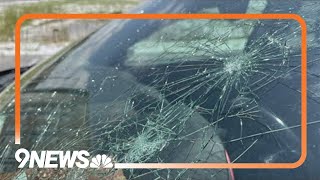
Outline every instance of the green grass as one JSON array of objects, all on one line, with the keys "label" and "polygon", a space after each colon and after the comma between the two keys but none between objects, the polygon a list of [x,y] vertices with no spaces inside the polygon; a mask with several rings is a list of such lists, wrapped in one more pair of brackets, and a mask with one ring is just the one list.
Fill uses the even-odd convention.
[{"label": "green grass", "polygon": [[[58,9],[55,9],[56,7],[52,5],[54,4],[49,2],[47,3],[37,3],[37,5],[34,4],[26,6],[11,6],[5,9],[3,13],[0,17],[1,26],[0,27],[0,40],[6,40],[13,39],[14,30],[16,21],[24,14],[33,13],[51,13],[58,12]],[[28,20],[27,22],[23,25],[28,24]]]},{"label": "green grass", "polygon": [[116,4],[121,5],[126,5],[130,4],[134,5],[137,4],[137,1],[129,0],[63,0],[64,3],[69,3],[83,5],[96,5],[94,4],[103,5],[101,4],[105,5],[109,4],[114,5]]},{"label": "green grass", "polygon": [[[5,41],[10,40],[14,38],[14,30],[16,21],[24,14],[33,13],[63,13],[63,6],[68,4],[77,5],[83,5],[83,6],[87,5],[116,6],[134,5],[137,4],[137,1],[131,0],[62,0],[58,1],[49,1],[30,4],[22,6],[23,5],[14,5],[6,8],[0,17],[0,41]],[[121,13],[121,10],[117,10],[114,12],[91,12],[94,13]],[[23,24],[26,25],[31,22],[28,21]]]}]

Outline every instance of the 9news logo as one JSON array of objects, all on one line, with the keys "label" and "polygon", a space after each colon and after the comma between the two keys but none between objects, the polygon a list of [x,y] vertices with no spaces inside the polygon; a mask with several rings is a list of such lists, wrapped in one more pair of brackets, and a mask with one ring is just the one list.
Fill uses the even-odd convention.
[{"label": "9news logo", "polygon": [[20,163],[18,168],[24,168],[28,164],[27,168],[33,168],[37,165],[36,167],[41,168],[71,168],[75,167],[82,168],[114,168],[114,163],[111,158],[104,154],[99,154],[94,157],[89,161],[90,153],[84,150],[78,151],[40,151],[39,155],[37,151],[33,151],[29,152],[28,150],[22,148],[17,150],[15,154],[15,159]]}]

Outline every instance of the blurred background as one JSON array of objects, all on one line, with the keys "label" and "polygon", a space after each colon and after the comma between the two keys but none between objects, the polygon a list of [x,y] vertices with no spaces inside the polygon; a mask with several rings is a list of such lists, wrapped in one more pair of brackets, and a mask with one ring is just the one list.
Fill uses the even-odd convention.
[{"label": "blurred background", "polygon": [[[14,70],[14,31],[16,20],[24,14],[33,13],[123,13],[136,6],[142,0],[0,0],[0,91],[2,91],[7,85],[13,81],[14,77],[13,68]],[[21,31],[21,67],[23,72],[35,64],[48,58],[71,43],[84,37],[96,30],[108,22],[101,20],[34,20],[25,22]]]}]

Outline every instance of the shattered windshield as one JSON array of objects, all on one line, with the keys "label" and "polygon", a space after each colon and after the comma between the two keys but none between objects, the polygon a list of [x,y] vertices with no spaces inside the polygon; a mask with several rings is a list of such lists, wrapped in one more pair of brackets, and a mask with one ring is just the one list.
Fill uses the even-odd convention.
[{"label": "shattered windshield", "polygon": [[[17,171],[17,163],[14,158],[14,151],[21,147],[32,150],[87,150],[93,157],[97,154],[109,154],[116,163],[197,163],[201,162],[220,163],[294,163],[300,158],[301,152],[300,121],[301,73],[301,31],[299,23],[293,20],[215,20],[209,19],[185,20],[118,20],[111,23],[30,79],[21,92],[21,146],[14,145],[14,102],[9,103],[0,113],[1,133],[1,173]],[[127,169],[120,172],[127,179],[234,179],[233,171],[228,169],[175,169]],[[104,177],[119,173],[118,170],[105,171],[80,169],[76,168],[45,172],[39,168],[20,170],[18,175],[33,178],[41,178],[50,177],[57,180],[62,173],[64,178],[73,179],[86,179],[91,176]],[[249,1],[243,13],[264,13],[268,8],[268,1]],[[208,3],[194,13],[225,13],[220,4]],[[314,32],[319,25],[314,22],[309,30],[311,44],[309,48],[317,48],[318,37]],[[311,82],[310,97],[317,105],[319,100],[319,86]],[[172,10],[186,12],[186,8],[178,3]],[[317,64],[319,59],[312,57],[308,64]],[[318,77],[318,71],[311,70],[312,78]],[[310,124],[316,124],[320,121],[311,118]],[[305,9],[299,8],[298,13],[304,13]]]}]

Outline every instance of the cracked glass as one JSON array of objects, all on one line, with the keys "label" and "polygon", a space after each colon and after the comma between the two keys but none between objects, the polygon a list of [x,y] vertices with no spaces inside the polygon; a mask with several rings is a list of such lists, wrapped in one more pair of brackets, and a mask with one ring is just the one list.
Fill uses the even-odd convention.
[{"label": "cracked glass", "polygon": [[[98,154],[108,154],[116,163],[167,163],[180,162],[197,163],[201,162],[226,163],[295,163],[301,156],[300,138],[300,105],[301,31],[299,23],[292,20],[218,20],[203,19],[195,20],[117,20],[107,25],[72,49],[47,65],[28,80],[21,90],[21,146],[14,145],[14,101],[8,103],[1,111],[1,159],[0,169],[8,178],[14,176],[27,179],[93,179],[98,178],[141,179],[219,179],[234,180],[242,171],[226,169],[135,169],[102,171],[98,169],[26,169],[18,170],[14,155],[15,150],[22,147],[31,150],[87,150],[92,157]],[[290,1],[281,11],[276,1],[250,1],[240,2],[239,9],[228,9],[229,5],[216,1],[204,3],[204,7],[192,9],[195,2],[189,1],[190,6],[174,1],[166,6],[169,12],[216,13],[236,12],[244,6],[244,13],[279,12],[283,11],[303,14],[308,24],[309,51],[318,48],[319,36],[316,32],[319,27],[318,20],[313,20],[312,8],[320,7],[320,3],[309,1],[302,5]],[[318,84],[311,80],[308,101],[319,102]],[[311,56],[307,64],[317,68],[319,59]],[[319,78],[319,72],[311,68],[308,73],[309,78]],[[319,122],[318,113],[307,124],[316,126]],[[150,2],[145,11],[155,2]]]}]

